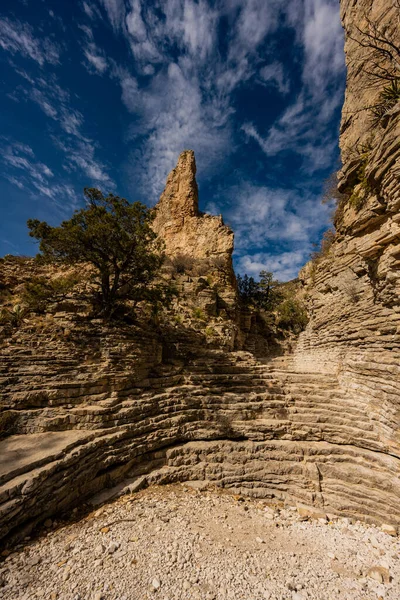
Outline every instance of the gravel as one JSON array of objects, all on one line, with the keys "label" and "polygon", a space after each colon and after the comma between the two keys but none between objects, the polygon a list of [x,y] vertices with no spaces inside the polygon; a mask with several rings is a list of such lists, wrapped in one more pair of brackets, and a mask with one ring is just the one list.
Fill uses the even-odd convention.
[{"label": "gravel", "polygon": [[95,511],[79,521],[57,529],[48,529],[35,541],[27,541],[0,564],[0,597],[5,600],[27,600],[43,598],[53,600],[234,600],[400,600],[400,540],[376,527],[345,519],[305,521],[294,507],[274,507],[264,502],[245,499],[215,490],[199,491],[184,484],[152,488],[122,498]]}]

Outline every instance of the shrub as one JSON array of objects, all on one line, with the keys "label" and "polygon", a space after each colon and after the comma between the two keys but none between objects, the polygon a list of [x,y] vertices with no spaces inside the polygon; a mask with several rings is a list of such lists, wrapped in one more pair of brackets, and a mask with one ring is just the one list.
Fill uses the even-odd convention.
[{"label": "shrub", "polygon": [[201,308],[197,307],[193,309],[193,316],[195,319],[204,321],[206,320],[206,316],[204,312]]},{"label": "shrub", "polygon": [[321,259],[326,257],[329,253],[332,245],[336,237],[335,231],[331,228],[324,232],[323,236],[319,245],[315,244],[316,249],[312,252],[311,257],[312,261],[317,261]]},{"label": "shrub", "polygon": [[66,275],[68,276],[59,277],[52,279],[44,277],[35,277],[25,284],[25,288],[22,297],[23,302],[27,305],[29,309],[40,314],[46,312],[46,310],[51,303],[59,302],[65,299],[68,295],[78,283],[78,278],[74,275]]},{"label": "shrub", "polygon": [[277,325],[282,329],[291,331],[297,334],[304,330],[308,321],[307,313],[303,304],[297,299],[289,297],[284,300],[277,308]]},{"label": "shrub", "polygon": [[385,86],[378,96],[378,102],[371,108],[372,116],[372,126],[376,127],[382,123],[384,118],[395,105],[400,101],[400,77],[391,81],[389,85]]},{"label": "shrub", "polygon": [[192,271],[194,264],[194,259],[187,255],[179,254],[171,258],[171,262],[177,274],[184,274]]},{"label": "shrub", "polygon": [[4,307],[0,311],[0,325],[10,325],[14,327],[18,327],[21,323],[27,312],[26,308],[20,305],[21,304],[17,304],[10,310]]}]

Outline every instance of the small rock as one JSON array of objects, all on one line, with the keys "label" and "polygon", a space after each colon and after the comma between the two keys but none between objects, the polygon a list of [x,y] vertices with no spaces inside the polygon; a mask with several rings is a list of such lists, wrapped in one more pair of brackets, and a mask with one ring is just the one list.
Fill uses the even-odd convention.
[{"label": "small rock", "polygon": [[161,584],[160,580],[158,578],[154,578],[152,581],[152,588],[153,586],[154,590],[158,590],[160,588]]},{"label": "small rock", "polygon": [[292,600],[306,600],[307,596],[304,592],[294,592],[296,591],[292,592]]},{"label": "small rock", "polygon": [[114,542],[111,542],[107,549],[108,553],[112,554],[113,553],[120,547],[120,544],[118,542],[112,541]]},{"label": "small rock", "polygon": [[391,536],[396,537],[397,535],[397,529],[393,526],[389,524],[382,524],[381,527],[381,531]]},{"label": "small rock", "polygon": [[50,519],[46,519],[44,522],[44,526],[47,528],[51,528],[53,524],[53,521]]},{"label": "small rock", "polygon": [[28,560],[27,559],[27,563],[26,563],[28,567],[32,567],[37,565],[41,562],[41,558],[37,556],[34,556]]},{"label": "small rock", "polygon": [[262,544],[264,543],[264,540],[262,538],[258,537],[256,537],[256,542]]},{"label": "small rock", "polygon": [[374,566],[369,569],[367,573],[367,576],[376,581],[379,583],[389,583],[390,581],[390,575],[389,571],[386,567],[380,566]]},{"label": "small rock", "polygon": [[63,560],[57,563],[58,568],[59,567],[60,567],[64,566],[67,562],[67,560]]},{"label": "small rock", "polygon": [[105,534],[109,532],[110,530],[110,528],[108,527],[104,527],[100,529],[100,532]]}]

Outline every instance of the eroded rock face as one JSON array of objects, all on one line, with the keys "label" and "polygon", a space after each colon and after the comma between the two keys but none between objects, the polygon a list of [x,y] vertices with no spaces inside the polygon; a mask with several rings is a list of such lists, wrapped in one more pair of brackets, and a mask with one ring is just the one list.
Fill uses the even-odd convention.
[{"label": "eroded rock face", "polygon": [[199,212],[198,205],[198,188],[196,180],[196,164],[193,150],[185,150],[179,157],[177,165],[168,176],[165,189],[156,207],[156,217],[153,224],[154,231],[165,241],[167,256],[185,255],[196,259],[217,258],[222,259],[233,273],[231,258],[233,250],[233,231],[223,223],[222,216],[213,216]]},{"label": "eroded rock face", "polygon": [[[300,339],[294,359],[294,368],[337,374],[342,385],[347,391],[349,404],[363,406],[375,434],[380,452],[399,459],[400,455],[400,181],[400,105],[392,110],[375,128],[371,129],[371,111],[364,109],[375,102],[380,88],[372,86],[367,72],[370,68],[368,51],[351,38],[357,37],[357,28],[369,30],[365,15],[399,44],[400,40],[398,25],[399,11],[391,0],[376,2],[369,0],[352,1],[342,0],[341,13],[346,36],[347,85],[340,140],[343,164],[339,188],[349,195],[337,224],[337,236],[330,250],[318,263],[308,264],[300,274],[309,295],[310,322]],[[393,473],[393,482],[398,482],[400,474],[400,464]]]}]

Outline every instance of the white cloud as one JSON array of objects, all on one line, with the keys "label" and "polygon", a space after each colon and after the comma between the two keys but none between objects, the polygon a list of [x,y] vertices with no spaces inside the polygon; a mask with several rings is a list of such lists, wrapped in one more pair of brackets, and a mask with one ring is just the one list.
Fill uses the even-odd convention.
[{"label": "white cloud", "polygon": [[24,189],[32,196],[39,198],[48,198],[60,210],[62,214],[67,214],[78,205],[78,201],[75,192],[72,186],[63,182],[55,178],[53,171],[45,164],[35,159],[32,148],[24,144],[17,142],[5,144],[2,153],[2,160],[6,166],[7,170],[5,177],[8,181],[20,189]]},{"label": "white cloud", "polygon": [[[279,0],[267,5],[260,0],[233,3],[223,2],[216,6],[204,0],[173,0],[156,3],[156,9],[142,0],[129,0],[124,31],[135,59],[135,69],[151,79],[146,87],[140,87],[136,79],[125,69],[114,67],[111,75],[120,81],[123,102],[134,118],[129,137],[136,140],[136,149],[131,159],[130,170],[151,193],[153,201],[160,194],[168,171],[175,165],[178,154],[186,147],[194,148],[203,173],[210,173],[222,155],[228,155],[235,147],[232,135],[233,92],[257,73],[257,49],[267,35],[279,26]],[[226,41],[228,47],[225,57],[220,54],[218,43],[218,28],[222,14],[232,21]],[[287,84],[276,66],[275,79],[282,90]],[[175,60],[171,60],[170,48],[178,52]]]},{"label": "white cloud", "polygon": [[[135,69],[149,78],[149,83],[143,89],[128,71],[113,67],[111,74],[120,81],[123,103],[135,115],[129,138],[135,138],[136,148],[130,167],[146,186],[150,184],[152,198],[160,193],[167,172],[173,166],[180,151],[186,147],[193,147],[205,174],[212,168],[214,158],[221,154],[228,155],[234,148],[231,117],[235,113],[234,93],[250,79],[263,85],[273,85],[284,97],[290,91],[290,82],[282,64],[277,59],[266,63],[265,47],[260,55],[262,45],[271,33],[277,32],[284,17],[287,25],[295,28],[296,38],[304,53],[303,86],[295,99],[268,130],[261,132],[253,122],[243,123],[243,131],[258,143],[269,157],[289,148],[303,156],[305,169],[309,172],[328,166],[335,147],[330,125],[331,118],[342,101],[343,60],[342,41],[338,10],[334,0],[269,0],[222,0],[217,4],[201,0],[171,0],[150,5],[142,0],[128,0],[126,11],[120,3],[114,4],[109,16],[114,27],[117,21],[126,24],[117,26],[126,37],[135,58]],[[227,49],[221,54],[217,34],[222,15],[230,24],[224,40]],[[319,54],[323,64],[315,67]],[[171,63],[171,47],[176,55]]]},{"label": "white cloud", "polygon": [[109,19],[114,29],[117,31],[121,28],[125,15],[125,4],[124,0],[100,0],[107,13]]},{"label": "white cloud", "polygon": [[153,78],[148,88],[139,90],[136,79],[123,72],[118,73],[122,89],[122,98],[127,108],[139,118],[136,123],[132,125],[130,133],[131,138],[145,139],[145,143],[139,151],[131,157],[134,161],[134,176],[138,175],[152,202],[157,199],[163,187],[167,173],[175,166],[178,154],[185,148],[194,148],[198,160],[204,170],[208,170],[218,165],[221,154],[232,141],[229,121],[229,110],[222,112],[216,102],[204,103],[201,88],[201,83],[196,74],[185,73],[184,67],[172,62],[168,68],[167,72],[161,71]]},{"label": "white cloud", "polygon": [[49,39],[36,37],[31,26],[16,20],[14,21],[4,18],[0,20],[0,47],[4,50],[14,54],[18,53],[25,57],[28,57],[35,61],[42,67],[45,63],[56,64],[59,62],[59,49],[57,45]]},{"label": "white cloud", "polygon": [[273,85],[278,89],[280,93],[284,95],[288,93],[290,89],[290,83],[289,79],[285,76],[283,65],[276,61],[275,61],[261,68],[259,73],[261,80],[267,84]]},{"label": "white cloud", "polygon": [[68,171],[82,170],[89,181],[87,182],[96,185],[103,184],[107,191],[115,189],[115,184],[111,179],[107,171],[107,166],[100,161],[95,157],[96,147],[90,140],[73,139],[69,142],[65,142],[57,138],[53,137],[53,141],[57,147],[65,153],[65,159],[64,168]]},{"label": "white cloud", "polygon": [[[57,136],[53,133],[51,137],[56,146],[65,153],[64,166],[72,170],[81,170],[90,182],[101,183],[113,190],[115,186],[107,172],[107,167],[96,156],[97,148],[90,139],[84,135],[84,115],[72,106],[72,101],[69,92],[60,87],[57,82],[57,78],[53,75],[43,76],[33,80],[25,71],[19,70],[19,74],[30,85],[24,87],[21,92],[25,98],[35,102],[48,117],[61,128]],[[42,186],[40,192],[50,197],[50,192],[53,188]],[[34,182],[40,180],[31,173]]]},{"label": "white cloud", "polygon": [[[284,150],[293,150],[302,156],[306,171],[312,172],[320,168],[325,168],[331,164],[331,154],[336,145],[337,132],[332,132],[330,125],[335,112],[341,105],[343,100],[344,74],[343,33],[341,28],[337,3],[333,0],[295,0],[288,5],[286,14],[292,26],[295,27],[297,38],[303,49],[304,55],[302,74],[303,87],[293,103],[287,108],[267,132],[260,132],[252,122],[245,122],[242,129],[248,136],[256,141],[267,156],[273,156]],[[272,75],[273,69],[267,69],[266,74]]]},{"label": "white cloud", "polygon": [[279,281],[288,281],[297,277],[299,271],[307,259],[308,249],[284,252],[276,255],[264,252],[241,256],[237,261],[237,271],[241,274],[247,274],[257,279],[261,270],[271,271]]},{"label": "white cloud", "polygon": [[83,1],[82,8],[85,13],[90,19],[101,18],[101,15],[99,10],[95,4],[89,1]]},{"label": "white cloud", "polygon": [[103,74],[107,69],[108,65],[107,61],[105,57],[101,55],[97,48],[93,43],[85,49],[84,53],[86,58],[90,64],[98,73]]},{"label": "white cloud", "polygon": [[101,75],[105,73],[108,67],[108,62],[104,51],[95,44],[93,30],[86,25],[81,25],[77,26],[84,34],[84,40],[82,44],[83,48],[83,52],[86,60],[83,63],[89,72],[99,74]]},{"label": "white cloud", "polygon": [[8,166],[29,174],[35,185],[45,183],[47,179],[53,177],[53,174],[50,168],[46,165],[40,162],[35,161],[33,152],[31,148],[22,144],[9,144],[3,151],[3,160]]},{"label": "white cloud", "polygon": [[[234,198],[236,202],[228,204],[223,216],[235,232],[235,256],[240,272],[256,275],[263,269],[276,271],[280,279],[289,279],[295,277],[300,267],[307,261],[312,248],[312,243],[318,240],[321,230],[327,227],[329,222],[329,207],[322,205],[316,195],[306,190],[295,190],[255,185],[249,182],[243,182],[224,191],[224,198]],[[276,253],[264,251],[266,246],[276,249]],[[214,204],[213,212],[222,212]],[[290,257],[294,262],[289,262]],[[286,251],[290,247],[290,252]]]}]

